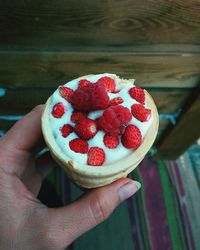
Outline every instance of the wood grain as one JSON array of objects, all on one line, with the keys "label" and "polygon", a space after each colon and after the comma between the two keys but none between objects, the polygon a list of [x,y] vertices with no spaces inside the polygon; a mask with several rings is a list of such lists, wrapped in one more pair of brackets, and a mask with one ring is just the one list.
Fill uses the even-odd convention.
[{"label": "wood grain", "polygon": [[143,87],[165,87],[190,88],[196,86],[200,78],[200,56],[177,56],[149,55],[137,55],[129,53],[111,53],[61,52],[2,52],[0,55],[0,86],[8,88],[15,87],[49,87],[53,88],[79,76],[93,73],[112,72],[128,79],[133,78],[137,79],[136,84],[137,84]]},{"label": "wood grain", "polygon": [[113,0],[98,0],[94,1],[90,0],[74,0],[62,1],[64,0],[50,1],[37,0],[35,1],[25,0],[9,1],[1,1],[0,16],[0,34],[1,32],[0,47],[3,49],[11,49],[48,50],[50,49],[63,50],[69,49],[79,51],[109,50],[114,51],[140,51],[140,46],[143,46],[142,51],[174,51],[194,51],[199,52],[200,30],[200,4],[199,0],[179,0],[175,1],[159,0],[153,0],[149,1],[143,0],[123,0],[119,1]]},{"label": "wood grain", "polygon": [[200,85],[193,92],[188,100],[183,106],[184,113],[180,118],[175,126],[169,126],[165,134],[163,135],[158,143],[158,154],[154,157],[165,159],[176,159],[188,149],[200,136]]},{"label": "wood grain", "polygon": [[[28,112],[35,106],[39,104],[45,103],[48,98],[54,91],[53,89],[45,89],[36,88],[32,89],[10,89],[6,92],[6,96],[0,97],[0,115],[19,115],[24,114]],[[191,92],[185,89],[169,90],[162,91],[162,89],[159,90],[149,89],[149,93],[151,94],[154,99],[160,113],[174,113],[180,108],[182,104],[190,93]]]}]

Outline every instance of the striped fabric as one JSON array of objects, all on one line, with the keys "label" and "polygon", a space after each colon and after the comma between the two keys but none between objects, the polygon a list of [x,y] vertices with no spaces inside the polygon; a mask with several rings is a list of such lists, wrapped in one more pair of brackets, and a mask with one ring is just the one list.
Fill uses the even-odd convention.
[{"label": "striped fabric", "polygon": [[[188,152],[176,161],[156,161],[145,159],[136,170],[130,174],[131,179],[139,180],[142,184],[142,189],[134,196],[119,206],[113,213],[110,218],[75,241],[68,249],[75,250],[108,250],[112,249],[119,250],[169,250],[173,249],[188,250],[200,250],[200,193],[198,183],[198,176],[195,171],[194,165],[191,164],[192,160]],[[82,193],[78,188],[69,182],[61,170],[57,168],[48,177],[55,186],[64,203],[66,204],[75,199]]]}]

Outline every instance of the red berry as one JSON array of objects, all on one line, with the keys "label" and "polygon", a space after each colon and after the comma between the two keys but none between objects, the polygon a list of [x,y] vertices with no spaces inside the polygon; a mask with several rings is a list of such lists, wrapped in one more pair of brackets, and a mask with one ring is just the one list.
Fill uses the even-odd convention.
[{"label": "red berry", "polygon": [[139,87],[132,87],[129,91],[130,96],[140,103],[144,105],[145,103],[145,95],[144,90]]},{"label": "red berry", "polygon": [[91,83],[89,80],[83,79],[79,81],[78,88],[80,88],[86,86]]},{"label": "red berry", "polygon": [[87,163],[89,165],[96,166],[100,166],[104,163],[105,159],[105,153],[103,149],[98,147],[91,147],[89,150],[88,154],[88,158]]},{"label": "red berry", "polygon": [[140,131],[139,128],[134,125],[128,125],[125,130],[123,135],[122,136],[122,143],[124,146],[125,147],[131,149],[137,149],[141,144],[142,140],[142,136]]},{"label": "red berry", "polygon": [[106,147],[112,149],[116,148],[119,144],[119,138],[118,136],[114,136],[105,134],[103,140],[104,143]]},{"label": "red berry", "polygon": [[68,87],[62,86],[59,87],[59,92],[61,96],[65,99],[70,102],[71,100],[72,94],[73,96],[74,91]]},{"label": "red berry", "polygon": [[51,112],[54,117],[57,118],[61,118],[65,112],[65,109],[63,103],[58,103],[54,105],[52,112]]},{"label": "red berry", "polygon": [[98,83],[103,84],[108,92],[114,92],[115,90],[115,83],[114,79],[113,79],[110,77],[105,76],[105,77],[100,78],[97,82]]},{"label": "red berry", "polygon": [[76,124],[74,128],[75,131],[78,136],[83,139],[88,140],[92,138],[96,135],[97,131],[97,126],[95,121],[91,119],[85,118],[84,119],[80,119]]},{"label": "red berry", "polygon": [[71,101],[71,102],[73,106],[76,110],[87,111],[102,109],[104,109],[108,106],[109,102],[109,97],[106,90],[104,86],[100,84],[93,84],[91,83],[86,86],[77,89],[72,96]]},{"label": "red berry", "polygon": [[69,142],[69,146],[71,150],[77,153],[86,154],[88,151],[88,145],[87,141],[77,138],[75,139],[74,139]]},{"label": "red berry", "polygon": [[143,105],[139,104],[133,104],[131,107],[131,111],[133,116],[142,122],[148,121],[151,116],[151,111],[150,109],[146,109]]},{"label": "red berry", "polygon": [[119,104],[123,103],[123,99],[121,97],[117,97],[111,100],[110,101],[109,105],[111,106],[115,105],[119,105]]},{"label": "red berry", "polygon": [[72,126],[68,124],[67,124],[63,125],[63,126],[60,130],[63,137],[66,138],[73,130]]},{"label": "red berry", "polygon": [[130,121],[132,117],[131,113],[128,108],[124,107],[120,105],[116,105],[118,106],[112,106],[106,109],[103,113],[102,118],[101,116],[98,120],[98,125],[100,129],[104,130],[106,134],[113,135],[117,135],[115,136],[122,134],[126,126],[126,123],[130,122]]},{"label": "red berry", "polygon": [[75,123],[81,119],[86,118],[86,114],[81,112],[76,111],[78,112],[74,111],[71,116],[70,120]]}]

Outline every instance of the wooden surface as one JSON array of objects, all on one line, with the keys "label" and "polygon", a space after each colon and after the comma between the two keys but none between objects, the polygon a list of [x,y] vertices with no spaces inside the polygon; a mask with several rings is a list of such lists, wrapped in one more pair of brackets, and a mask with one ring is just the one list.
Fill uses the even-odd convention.
[{"label": "wooden surface", "polygon": [[89,53],[67,52],[2,52],[0,55],[0,86],[5,87],[54,87],[79,76],[94,73],[111,72],[118,74],[122,77],[127,78],[134,78],[138,80],[135,83],[143,87],[163,87],[190,88],[196,86],[200,78],[200,55],[193,56],[189,55],[188,56],[152,55],[137,55],[129,53]]},{"label": "wooden surface", "polygon": [[2,49],[43,50],[55,49],[60,50],[89,51],[132,51],[162,51],[199,52],[199,48],[200,34],[199,30],[200,22],[200,2],[197,0],[178,0],[174,1],[162,0],[138,0],[134,1],[130,0],[123,0],[119,1],[113,0],[74,0],[62,1],[64,0],[50,1],[37,0],[35,1],[25,0],[9,1],[1,1],[0,16],[0,30],[1,34],[0,46]]},{"label": "wooden surface", "polygon": [[169,126],[168,129],[159,142],[158,146],[159,150],[156,156],[157,158],[170,159],[175,159],[179,156],[200,137],[200,84],[199,87],[195,89],[193,93],[183,107],[184,113],[180,118],[175,126]]},{"label": "wooden surface", "polygon": [[[23,0],[9,1],[1,1],[0,14],[0,87],[7,89],[6,95],[0,98],[0,115],[18,115],[27,113],[30,109],[39,103],[43,103],[57,86],[79,76],[94,73],[110,72],[115,73],[125,78],[136,78],[136,84],[149,90],[153,96],[160,112],[164,114],[176,113],[200,81],[200,0],[134,0],[102,0],[74,0],[62,1]],[[180,142],[180,148],[182,138],[180,134],[184,126],[177,125],[173,133],[179,134],[177,138]],[[161,120],[160,135],[164,138],[162,134],[169,122]],[[7,129],[13,122],[0,121],[0,128]],[[170,152],[171,139],[169,135],[168,141],[164,142],[160,146],[168,147],[166,152]],[[196,123],[194,131],[198,130]]]}]

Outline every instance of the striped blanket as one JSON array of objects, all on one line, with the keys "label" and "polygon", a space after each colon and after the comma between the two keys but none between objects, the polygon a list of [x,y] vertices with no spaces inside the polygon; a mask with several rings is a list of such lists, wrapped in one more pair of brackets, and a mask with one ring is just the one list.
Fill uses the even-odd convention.
[{"label": "striped blanket", "polygon": [[[138,180],[142,183],[142,189],[134,196],[119,206],[107,220],[75,241],[67,248],[73,250],[108,250],[112,249],[119,250],[146,250],[150,249],[155,250],[169,250],[173,249],[188,250],[200,250],[200,202],[199,173],[196,169],[195,164],[200,164],[200,153],[198,150],[198,159],[191,153],[187,153],[182,156],[176,161],[156,161],[145,159],[136,170],[130,174],[130,178]],[[48,176],[48,180],[56,187],[57,193],[65,205],[75,199],[82,193],[76,186],[70,183],[58,167]]]}]

